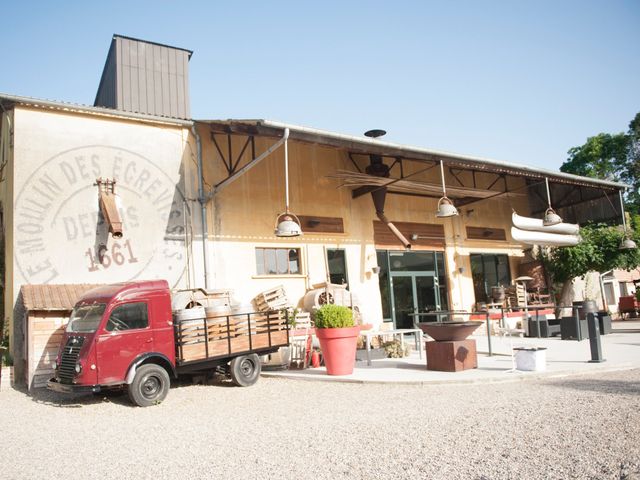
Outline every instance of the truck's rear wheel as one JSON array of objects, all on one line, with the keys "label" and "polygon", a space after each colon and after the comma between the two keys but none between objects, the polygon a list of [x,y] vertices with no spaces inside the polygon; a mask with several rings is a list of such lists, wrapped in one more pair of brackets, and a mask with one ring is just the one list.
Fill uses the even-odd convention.
[{"label": "truck's rear wheel", "polygon": [[166,370],[160,366],[155,364],[145,364],[138,368],[135,374],[133,381],[128,387],[128,393],[132,402],[139,406],[144,407],[154,405],[163,401],[168,393],[170,385],[170,379]]},{"label": "truck's rear wheel", "polygon": [[230,373],[232,381],[235,385],[245,387],[250,386],[256,383],[259,377],[261,370],[261,365],[260,360],[257,354],[250,354],[237,357],[231,360],[230,365]]}]

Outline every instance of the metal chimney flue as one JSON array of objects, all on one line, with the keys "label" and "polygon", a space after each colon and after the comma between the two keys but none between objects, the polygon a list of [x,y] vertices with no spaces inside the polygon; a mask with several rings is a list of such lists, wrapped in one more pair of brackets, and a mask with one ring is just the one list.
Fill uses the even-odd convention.
[{"label": "metal chimney flue", "polygon": [[[400,241],[406,249],[411,249],[411,244],[406,238],[384,214],[384,207],[386,199],[387,187],[375,187],[371,192],[372,198],[376,212],[376,215]],[[370,175],[378,177],[387,178],[390,176],[390,167],[384,163],[382,155],[376,154],[369,154],[370,164],[365,168],[365,172]],[[387,134],[385,130],[377,129],[373,129],[364,133],[365,136],[375,139]]]}]

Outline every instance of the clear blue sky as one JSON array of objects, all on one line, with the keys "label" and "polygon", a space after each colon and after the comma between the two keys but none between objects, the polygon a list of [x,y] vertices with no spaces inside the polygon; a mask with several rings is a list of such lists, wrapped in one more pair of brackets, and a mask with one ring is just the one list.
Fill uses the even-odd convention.
[{"label": "clear blue sky", "polygon": [[385,140],[557,169],[566,158],[567,150],[599,132],[623,132],[640,107],[640,1],[539,0],[533,1],[305,1],[179,2],[172,1],[42,2],[1,0],[0,5],[0,92],[92,105],[113,32],[194,50],[190,65],[192,114],[195,119],[264,118],[357,135],[372,127],[388,130]]}]

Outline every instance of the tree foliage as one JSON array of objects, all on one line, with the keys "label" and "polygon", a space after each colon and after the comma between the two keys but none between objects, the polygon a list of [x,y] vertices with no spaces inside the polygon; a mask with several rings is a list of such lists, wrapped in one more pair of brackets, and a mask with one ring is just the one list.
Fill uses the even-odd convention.
[{"label": "tree foliage", "polygon": [[[625,193],[626,209],[630,216],[630,236],[638,243],[640,239],[640,112],[630,122],[628,132],[615,134],[601,133],[587,139],[585,144],[568,150],[569,157],[559,169],[564,172],[601,179],[610,179],[628,184],[631,188]],[[562,299],[573,278],[583,276],[591,271],[603,272],[615,269],[632,269],[640,266],[640,253],[638,249],[620,250],[619,247],[624,235],[621,227],[599,224],[581,226],[580,234],[583,242],[573,247],[552,248],[541,251],[540,257],[554,283],[563,283]]]},{"label": "tree foliage", "polygon": [[[619,246],[623,237],[622,231],[619,227],[600,224],[583,226],[579,232],[583,240],[580,244],[572,247],[554,248],[541,252],[541,256],[547,270],[551,276],[553,281],[559,283],[564,283],[576,277],[582,276],[591,271],[603,272],[614,269],[632,269],[640,266],[640,253],[639,249],[625,250],[620,250]],[[640,235],[635,233],[631,236],[636,242],[640,242]]]},{"label": "tree foliage", "polygon": [[615,134],[601,133],[593,137],[589,137],[584,145],[572,148],[568,152],[569,157],[560,168],[562,172],[603,179],[611,179],[629,184],[631,188],[626,193],[627,210],[636,214],[640,213],[640,111],[630,123],[628,132]]}]

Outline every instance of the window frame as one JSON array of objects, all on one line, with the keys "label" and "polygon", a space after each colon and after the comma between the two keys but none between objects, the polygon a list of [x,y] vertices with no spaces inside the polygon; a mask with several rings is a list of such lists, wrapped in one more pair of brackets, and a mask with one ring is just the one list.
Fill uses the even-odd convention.
[{"label": "window frame", "polygon": [[[303,250],[301,246],[297,245],[293,245],[289,246],[254,246],[254,258],[255,278],[298,277],[304,276],[304,271]],[[295,250],[297,253],[297,261],[298,271],[291,273],[289,261],[287,261],[287,272],[283,273],[278,270],[278,251],[283,251],[283,250],[287,252],[287,256],[291,250]],[[267,263],[264,256],[265,252],[270,250],[275,251],[276,272],[270,274],[267,270]],[[259,252],[262,252],[262,271],[260,273],[258,259]]]},{"label": "window frame", "polygon": [[349,275],[347,257],[347,250],[344,248],[328,248],[328,246],[325,250],[325,254],[327,263],[327,266],[329,270],[328,275],[330,279],[332,274],[331,271],[331,263],[330,265],[331,260],[329,257],[329,252],[342,252],[343,256],[342,261],[343,259],[344,271],[344,281],[343,285],[349,286]]}]

